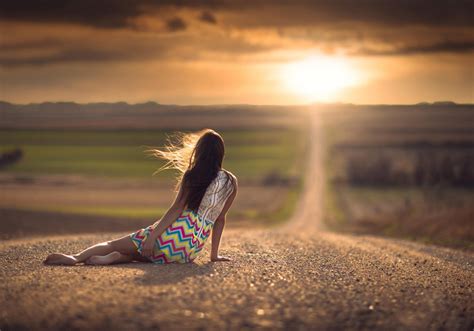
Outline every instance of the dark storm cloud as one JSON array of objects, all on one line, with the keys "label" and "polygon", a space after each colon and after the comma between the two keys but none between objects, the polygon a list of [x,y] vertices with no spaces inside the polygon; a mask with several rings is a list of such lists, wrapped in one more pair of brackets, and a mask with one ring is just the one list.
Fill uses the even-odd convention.
[{"label": "dark storm cloud", "polygon": [[204,22],[206,22],[212,24],[217,24],[217,20],[213,14],[211,12],[207,11],[203,11],[199,17],[200,20]]},{"label": "dark storm cloud", "polygon": [[474,7],[472,0],[364,0],[296,0],[292,1],[280,0],[259,0],[249,1],[245,0],[205,1],[181,0],[103,0],[99,1],[93,0],[16,0],[2,2],[0,15],[2,19],[37,22],[63,22],[74,23],[98,27],[114,28],[132,26],[131,20],[140,16],[159,11],[164,8],[194,8],[198,10],[225,10],[252,16],[246,23],[255,26],[289,26],[328,23],[357,22],[381,25],[394,25],[417,24],[431,26],[447,25],[458,26],[472,26]]},{"label": "dark storm cloud", "polygon": [[0,59],[0,65],[6,67],[12,67],[24,65],[31,65],[35,66],[55,63],[79,61],[98,61],[119,60],[125,58],[126,54],[114,53],[106,50],[90,49],[67,49],[56,52],[55,54],[46,55],[32,56],[26,58],[10,57]]},{"label": "dark storm cloud", "polygon": [[7,55],[0,56],[0,67],[15,67],[28,65],[37,66],[60,63],[81,62],[100,62],[128,60],[141,60],[165,58],[171,56],[172,50],[155,45],[151,46],[146,50],[140,49],[140,45],[136,45],[127,49],[121,49],[119,45],[115,46],[99,47],[92,43],[79,45],[75,43],[69,43],[59,40],[47,40],[48,47],[52,47],[54,51],[43,53],[34,51],[44,48],[35,41],[29,42],[23,42],[18,44],[12,43],[6,44],[4,49],[9,50],[33,50],[26,55],[16,56],[14,52]]},{"label": "dark storm cloud", "polygon": [[38,48],[53,47],[61,46],[61,42],[53,38],[41,38],[41,39],[26,41],[22,40],[11,42],[1,42],[1,49],[4,51],[13,51],[26,50]]},{"label": "dark storm cloud", "polygon": [[144,12],[140,5],[144,1],[124,0],[119,1],[113,0],[103,0],[99,1],[91,0],[83,0],[79,1],[73,0],[17,0],[13,1],[4,1],[0,6],[0,17],[5,20],[14,20],[32,22],[47,22],[70,23],[106,28],[115,28],[129,26],[129,19],[140,15]]},{"label": "dark storm cloud", "polygon": [[[474,4],[472,0],[301,0],[292,2],[282,0],[276,1],[281,7],[284,21],[284,17],[297,12],[297,16],[287,22],[290,24],[298,24],[302,22],[309,25],[312,20],[315,24],[322,23],[332,23],[357,22],[380,25],[418,25],[437,26],[441,25],[466,26],[472,26]],[[265,5],[274,4],[275,2],[261,1],[256,1],[261,8]],[[276,21],[282,17],[275,17]]]},{"label": "dark storm cloud", "polygon": [[184,30],[187,28],[187,24],[186,23],[182,18],[178,17],[174,17],[174,18],[167,20],[166,25],[169,31],[179,31]]}]

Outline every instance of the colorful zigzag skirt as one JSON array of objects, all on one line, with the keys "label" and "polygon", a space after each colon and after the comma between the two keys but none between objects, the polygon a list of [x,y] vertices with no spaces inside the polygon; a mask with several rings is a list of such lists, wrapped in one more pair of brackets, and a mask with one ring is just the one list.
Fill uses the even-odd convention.
[{"label": "colorful zigzag skirt", "polygon": [[[147,258],[153,262],[158,264],[177,263],[188,263],[194,260],[202,249],[211,232],[214,223],[199,216],[196,212],[189,210],[184,210],[176,220],[156,239],[152,256]],[[131,238],[137,248],[137,250],[141,255],[143,242],[150,234],[154,227],[154,224],[130,234]]]}]

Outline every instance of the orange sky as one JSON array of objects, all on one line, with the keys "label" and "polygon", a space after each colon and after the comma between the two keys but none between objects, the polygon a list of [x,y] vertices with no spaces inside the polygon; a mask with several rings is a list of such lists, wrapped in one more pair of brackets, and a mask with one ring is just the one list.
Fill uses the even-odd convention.
[{"label": "orange sky", "polygon": [[280,1],[165,1],[137,0],[133,1],[51,0],[44,2],[32,0],[20,0],[1,5],[0,99],[18,103],[49,101],[71,101],[82,102],[115,101],[140,102],[152,100],[162,103],[187,104],[243,103],[256,104],[298,104],[316,101],[366,103],[414,103],[422,101],[449,100],[474,103],[474,30],[472,22],[472,1],[425,1],[415,0],[383,1],[316,0]]}]

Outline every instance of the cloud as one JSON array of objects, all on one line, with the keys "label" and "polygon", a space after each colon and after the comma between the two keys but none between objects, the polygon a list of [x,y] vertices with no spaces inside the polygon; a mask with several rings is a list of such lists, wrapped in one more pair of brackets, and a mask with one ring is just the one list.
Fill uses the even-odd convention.
[{"label": "cloud", "polygon": [[175,32],[176,31],[186,30],[187,26],[186,22],[181,18],[179,17],[175,17],[171,19],[169,19],[166,23],[166,25],[169,31]]},{"label": "cloud", "polygon": [[[0,54],[0,66],[6,68],[12,68],[24,66],[41,66],[75,62],[80,63],[106,63],[120,61],[140,63],[158,61],[196,61],[200,60],[227,61],[270,51],[272,47],[256,43],[249,42],[241,38],[229,36],[216,31],[196,35],[187,31],[178,34],[166,33],[136,33],[132,31],[107,31],[99,30],[92,34],[94,30],[82,28],[77,28],[73,31],[50,28],[38,28],[33,36],[28,34],[29,28],[11,33],[9,29],[5,29],[5,38],[2,42]],[[38,38],[36,34],[48,37]]]},{"label": "cloud", "polygon": [[211,12],[207,11],[203,11],[199,17],[200,20],[207,23],[213,24],[217,24],[217,20],[216,18]]},{"label": "cloud", "polygon": [[103,50],[77,49],[64,49],[53,54],[34,56],[24,58],[8,57],[0,59],[0,65],[7,67],[13,67],[27,64],[35,66],[55,63],[79,61],[83,62],[94,61],[98,61],[119,60],[122,56]]},{"label": "cloud", "polygon": [[382,56],[395,55],[412,55],[419,54],[442,53],[468,53],[474,51],[474,41],[463,41],[459,42],[453,41],[443,41],[438,43],[423,45],[414,45],[404,46],[387,50],[382,50],[362,48],[352,54],[355,55],[373,55],[377,56],[384,55]]},{"label": "cloud", "polygon": [[60,45],[62,43],[58,40],[53,38],[41,38],[36,40],[16,40],[12,42],[7,42],[3,41],[1,45],[2,51],[14,51],[29,50],[37,48],[55,47]]}]

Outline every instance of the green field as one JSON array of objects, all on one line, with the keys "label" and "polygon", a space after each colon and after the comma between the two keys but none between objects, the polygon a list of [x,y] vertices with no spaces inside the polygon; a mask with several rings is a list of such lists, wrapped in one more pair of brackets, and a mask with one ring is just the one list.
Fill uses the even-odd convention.
[{"label": "green field", "polygon": [[[0,130],[0,151],[4,152],[16,147],[20,147],[25,155],[21,161],[8,167],[3,171],[26,174],[76,174],[96,176],[141,178],[150,177],[154,171],[163,165],[162,161],[145,154],[146,148],[163,146],[170,131],[151,130],[103,131],[77,130],[72,131],[50,130]],[[227,144],[224,167],[235,173],[239,178],[256,180],[271,173],[276,173],[282,176],[296,176],[302,148],[304,147],[304,138],[302,132],[294,129],[280,130],[269,129],[265,130],[232,130],[221,132]],[[158,176],[167,177],[174,176],[172,171],[163,171]]]}]

